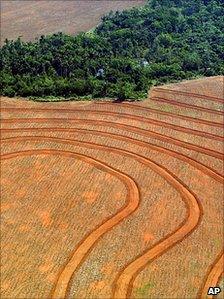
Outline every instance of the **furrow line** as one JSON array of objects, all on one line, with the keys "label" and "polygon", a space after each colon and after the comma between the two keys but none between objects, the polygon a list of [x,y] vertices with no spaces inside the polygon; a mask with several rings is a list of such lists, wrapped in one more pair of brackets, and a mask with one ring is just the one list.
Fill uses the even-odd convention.
[{"label": "furrow line", "polygon": [[[97,130],[84,129],[78,128],[72,128],[44,127],[39,128],[20,128],[0,129],[1,133],[8,132],[66,132],[71,133],[76,132],[80,132],[84,134],[89,134],[99,136],[108,137],[113,139],[127,142],[143,147],[163,153],[178,159],[191,165],[205,174],[219,182],[223,183],[224,179],[223,176],[214,170],[203,164],[185,155],[175,151],[164,148],[165,147],[155,145],[148,142],[143,141],[130,137]],[[11,139],[16,138],[14,137],[10,137]]]},{"label": "furrow line", "polygon": [[[136,260],[132,262],[120,272],[114,286],[113,290],[114,298],[127,298],[131,292],[133,281],[139,271],[150,261],[161,255],[174,246],[181,242],[191,233],[195,230],[199,223],[202,213],[202,209],[195,195],[176,177],[168,170],[164,167],[149,159],[125,150],[106,146],[93,144],[88,142],[79,142],[72,140],[61,139],[61,138],[37,136],[23,136],[2,140],[2,142],[16,142],[25,140],[26,141],[38,141],[41,139],[61,143],[70,144],[72,143],[96,149],[102,149],[111,153],[112,152],[133,158],[143,164],[149,167],[163,178],[174,188],[179,192],[185,204],[187,211],[187,216],[177,229],[148,250]],[[65,298],[68,288],[70,279],[63,284],[63,280],[60,276],[52,297],[55,298]],[[70,266],[67,271],[73,274],[76,268]],[[74,262],[77,266],[77,259],[76,254],[73,254],[72,261],[74,257]],[[31,151],[26,151],[26,153],[32,153],[32,149]],[[40,150],[40,152],[44,152],[46,150]],[[18,156],[18,153],[14,154]],[[73,271],[70,271],[72,267]]]},{"label": "furrow line", "polygon": [[131,109],[144,111],[148,111],[151,113],[155,113],[157,114],[166,116],[171,117],[175,119],[180,119],[188,121],[197,123],[198,124],[204,124],[213,127],[218,127],[223,128],[223,123],[215,122],[213,122],[206,120],[183,115],[170,112],[162,111],[158,109],[151,108],[135,104],[127,103],[116,103],[116,104],[108,102],[95,101],[94,104],[99,105],[115,105],[119,107],[127,107]]},{"label": "furrow line", "polygon": [[204,94],[191,93],[189,92],[176,90],[163,88],[155,88],[151,91],[154,92],[167,92],[173,94],[185,95],[188,96],[203,99],[212,101],[224,104],[224,99],[212,96],[202,95]]},{"label": "furrow line", "polygon": [[223,115],[223,111],[216,110],[207,108],[200,106],[190,104],[179,102],[175,100],[171,100],[159,97],[151,97],[150,100],[162,103],[162,102],[167,103],[171,105],[183,107],[200,111],[206,112],[211,114],[222,115]]},{"label": "furrow line", "polygon": [[[23,156],[40,155],[59,155],[79,159],[98,168],[102,171],[102,169],[121,180],[125,185],[128,192],[125,206],[121,209],[114,215],[103,222],[91,232],[77,245],[69,259],[60,272],[56,283],[51,295],[52,298],[65,298],[69,283],[71,277],[88,255],[90,251],[96,243],[103,235],[109,231],[115,226],[129,216],[138,208],[140,201],[140,192],[138,187],[135,181],[131,177],[104,163],[100,161],[85,155],[69,151],[58,150],[48,149],[44,149],[40,150],[30,150],[24,151],[5,154],[1,156],[2,160],[5,160]],[[19,139],[22,140],[26,140],[25,136],[24,138]]]},{"label": "furrow line", "polygon": [[[208,297],[206,296],[211,297],[207,295],[207,293],[209,289],[209,287],[216,287],[219,281],[219,280],[224,272],[224,254],[222,251],[211,266],[204,282],[202,288],[199,293],[198,298],[201,299],[207,298]],[[215,296],[210,296],[213,298],[215,298]]]},{"label": "furrow line", "polygon": [[87,109],[83,110],[83,109],[76,108],[70,109],[65,109],[43,108],[1,108],[2,111],[21,111],[25,112],[29,111],[31,112],[35,111],[35,113],[38,112],[46,112],[51,111],[49,112],[71,113],[75,112],[82,113],[88,113],[98,115],[107,115],[115,117],[121,117],[124,119],[134,120],[150,124],[153,124],[160,127],[169,128],[173,130],[182,132],[207,138],[210,139],[219,141],[223,141],[224,137],[219,135],[213,134],[198,130],[196,130],[180,126],[172,124],[162,121],[151,119],[152,118],[143,117],[125,113],[120,113],[109,111],[104,111],[102,110],[98,111]]},{"label": "furrow line", "polygon": [[67,118],[14,118],[12,119],[2,119],[1,122],[2,124],[7,123],[39,123],[50,122],[54,123],[63,122],[82,123],[94,125],[112,127],[118,129],[123,129],[131,131],[132,133],[136,133],[140,135],[153,138],[172,144],[179,146],[186,149],[195,151],[221,160],[223,159],[223,153],[190,143],[168,136],[149,130],[144,129],[134,126],[126,125],[118,122],[114,122],[98,120],[81,119]]}]

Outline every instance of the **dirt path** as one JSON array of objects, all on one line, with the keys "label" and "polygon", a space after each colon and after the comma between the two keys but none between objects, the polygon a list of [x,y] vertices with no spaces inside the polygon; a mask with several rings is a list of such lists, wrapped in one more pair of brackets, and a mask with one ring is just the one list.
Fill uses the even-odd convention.
[{"label": "dirt path", "polygon": [[160,127],[168,128],[173,130],[182,132],[187,133],[193,135],[204,137],[210,139],[219,141],[223,141],[224,137],[214,134],[202,131],[180,126],[162,121],[157,120],[141,116],[132,115],[132,114],[107,111],[100,110],[100,111],[95,110],[74,108],[72,109],[65,109],[43,108],[1,108],[2,111],[9,112],[18,111],[29,112],[33,112],[35,109],[35,113],[38,112],[45,112],[52,111],[50,112],[71,113],[75,112],[82,113],[89,113],[97,115],[105,115],[121,117],[124,119],[134,120],[150,124],[153,124]]},{"label": "dirt path", "polygon": [[200,111],[207,112],[211,114],[219,115],[223,115],[223,111],[215,110],[216,109],[211,109],[200,106],[190,104],[179,102],[175,100],[163,99],[165,98],[157,97],[151,97],[150,100],[158,102],[162,102],[167,103],[171,105],[183,107]]},{"label": "dirt path", "polygon": [[[117,140],[125,141],[133,144],[163,153],[183,161],[191,165],[217,181],[223,183],[224,179],[223,176],[214,170],[203,164],[185,155],[175,151],[167,149],[163,147],[154,145],[140,140],[125,136],[102,131],[86,129],[74,128],[60,128],[56,127],[52,128],[48,127],[42,128],[24,128],[4,129],[0,129],[0,132],[4,133],[5,132],[45,132],[43,131],[50,132],[70,132],[68,133],[76,132],[80,132],[85,134],[89,134],[99,136],[99,135]],[[11,140],[17,137],[11,137],[10,138],[6,138],[3,140]],[[52,137],[47,137],[50,138]]]},{"label": "dirt path", "polygon": [[189,92],[176,90],[163,88],[156,88],[152,89],[152,92],[160,92],[165,93],[163,92],[174,94],[184,95],[186,96],[193,97],[205,100],[208,100],[213,102],[224,103],[224,99],[222,98],[221,98],[210,96],[205,95],[196,93],[191,93]]},{"label": "dirt path", "polygon": [[81,123],[85,122],[87,124],[95,125],[99,125],[116,128],[117,129],[124,129],[134,133],[138,133],[138,134],[143,136],[150,137],[172,144],[191,150],[222,160],[223,158],[223,153],[190,143],[168,136],[149,130],[144,129],[134,126],[127,125],[117,122],[113,122],[98,120],[81,119],[69,118],[15,118],[11,119],[2,119],[1,122],[2,124],[7,123],[40,123],[49,122],[56,123],[60,122],[67,121],[74,123]]},{"label": "dirt path", "polygon": [[[141,269],[152,259],[162,254],[176,244],[180,242],[194,230],[195,230],[199,222],[202,212],[201,208],[196,198],[190,190],[177,178],[164,167],[142,156],[124,150],[106,146],[93,144],[88,142],[79,142],[72,140],[52,137],[32,136],[22,136],[4,140],[2,142],[8,141],[13,142],[24,141],[38,141],[42,139],[55,142],[68,144],[76,144],[96,149],[102,149],[106,151],[120,154],[132,158],[149,167],[161,176],[174,188],[179,192],[186,206],[188,213],[187,217],[179,226],[176,230],[159,242],[140,257],[138,262],[135,261],[125,268],[119,276],[114,287],[114,294],[115,298],[125,298],[131,290],[132,286],[131,283]],[[65,298],[70,279],[75,271],[86,256],[92,247],[96,242],[106,231],[101,228],[105,226],[107,231],[126,217],[136,209],[138,205],[134,205],[134,210],[127,209],[125,216],[121,219],[119,213],[113,216],[117,218],[113,221],[109,220],[91,233],[74,252],[68,263],[64,268],[60,275],[52,295],[53,298]],[[33,150],[3,155],[3,158],[7,156],[9,157],[21,155],[28,155],[35,152],[46,153],[46,154],[51,152],[51,150]],[[109,222],[109,226],[104,224]],[[71,156],[72,152],[68,152]]]},{"label": "dirt path", "polygon": [[224,272],[224,254],[222,251],[221,253],[211,266],[211,267],[205,281],[203,285],[203,287],[199,293],[198,299],[213,298],[215,298],[215,296],[211,296],[207,295],[207,294],[209,287],[216,287],[221,277]]}]

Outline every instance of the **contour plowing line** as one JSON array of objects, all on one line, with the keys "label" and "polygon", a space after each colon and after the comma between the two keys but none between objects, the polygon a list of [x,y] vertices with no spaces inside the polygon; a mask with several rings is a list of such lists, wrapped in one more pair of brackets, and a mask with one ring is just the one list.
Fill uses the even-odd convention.
[{"label": "contour plowing line", "polygon": [[[148,252],[139,258],[140,264],[134,266],[134,273],[133,270],[130,276],[128,265],[128,278],[126,272],[118,280],[114,292],[115,298],[123,298],[122,296],[132,289],[131,282],[133,279],[135,273],[140,269],[139,266],[144,267],[152,253],[154,258],[163,253],[176,244],[180,242],[196,228],[199,222],[202,212],[196,197],[184,184],[164,167],[149,159],[134,153],[121,149],[101,145],[97,145],[89,142],[79,142],[72,140],[52,137],[32,136],[34,137],[26,136],[12,138],[10,141],[14,142],[26,140],[33,141],[38,141],[42,139],[55,142],[69,144],[79,144],[84,145],[87,147],[98,149],[102,149],[111,153],[112,152],[133,158],[144,165],[149,167],[161,176],[174,188],[179,192],[187,208],[188,213],[187,217],[174,232],[161,242],[160,242],[150,250],[149,249],[150,255]],[[58,283],[53,293],[53,298],[65,298],[67,287],[70,279],[66,279],[67,285],[62,284],[64,275],[62,273],[62,279],[59,277]],[[76,255],[73,255],[75,266],[73,269],[71,277],[78,265]],[[4,141],[9,141],[9,139],[3,140]]]},{"label": "contour plowing line", "polygon": [[126,107],[131,109],[134,110],[149,111],[149,112],[174,118],[175,119],[180,119],[185,120],[199,124],[204,124],[213,127],[223,127],[223,123],[216,122],[212,122],[204,119],[187,116],[170,112],[164,111],[157,109],[143,106],[135,104],[127,103],[117,103],[115,104],[108,101],[103,102],[101,101],[96,101],[92,104],[95,105],[108,105],[113,106],[115,105],[119,107]]},{"label": "contour plowing line", "polygon": [[64,121],[68,121],[74,123],[83,123],[84,120],[86,124],[97,125],[101,125],[111,127],[118,129],[126,129],[139,134],[140,135],[154,138],[172,144],[191,150],[222,160],[224,155],[220,152],[190,143],[168,136],[149,130],[144,129],[134,126],[126,125],[122,123],[117,122],[113,122],[98,120],[80,119],[70,118],[14,118],[12,119],[2,119],[0,123],[38,123],[49,122],[56,123]]},{"label": "contour plowing line", "polygon": [[[115,134],[107,132],[103,132],[98,130],[94,130],[77,128],[63,128],[53,127],[55,128],[48,127],[44,127],[46,128],[40,127],[42,128],[22,128],[4,129],[0,129],[1,132],[45,132],[43,131],[50,132],[70,132],[68,133],[77,132],[81,132],[81,133],[107,137],[117,140],[125,141],[139,146],[148,148],[168,155],[183,161],[191,165],[205,174],[219,182],[223,183],[224,180],[222,175],[205,165],[185,155],[175,151],[165,148],[161,146],[157,146],[150,143],[146,142],[126,136],[122,135]],[[12,137],[8,138],[3,139],[13,139],[16,137]]]},{"label": "contour plowing line", "polygon": [[211,114],[222,115],[223,115],[223,112],[218,110],[207,108],[200,106],[184,103],[175,100],[171,100],[159,97],[152,97],[150,98],[153,102],[154,101],[162,103],[161,102],[167,103],[171,105],[183,107],[200,111],[206,112]]},{"label": "contour plowing line", "polygon": [[176,186],[181,194],[186,204],[188,211],[188,215],[187,219],[183,222],[181,226],[173,232],[147,250],[136,259],[130,263],[122,270],[118,274],[113,286],[113,299],[127,298],[131,298],[131,294],[133,286],[133,282],[139,273],[146,265],[154,260],[166,252],[174,246],[181,242],[191,233],[195,230],[199,223],[202,212],[201,208],[197,200],[187,188],[183,188],[183,186]]},{"label": "contour plowing line", "polygon": [[106,111],[100,110],[101,111],[93,110],[85,109],[85,110],[77,108],[67,109],[42,108],[1,108],[2,111],[18,111],[20,110],[24,112],[29,111],[33,112],[35,109],[35,113],[38,112],[48,112],[46,111],[65,113],[72,113],[76,112],[81,113],[89,113],[99,115],[106,115],[118,117],[122,117],[124,119],[136,120],[142,122],[150,124],[153,124],[160,127],[169,128],[173,130],[178,131],[185,133],[199,136],[214,140],[223,141],[224,137],[214,134],[202,131],[176,125],[162,121],[157,120],[141,116],[132,115],[132,114],[114,112],[110,111]]},{"label": "contour plowing line", "polygon": [[205,95],[196,93],[191,93],[189,92],[176,90],[163,88],[155,88],[151,91],[154,92],[167,92],[173,94],[186,95],[191,97],[195,97],[198,98],[212,101],[222,103],[224,103],[224,99],[212,96]]},{"label": "contour plowing line", "polygon": [[209,289],[209,287],[216,287],[219,281],[219,280],[224,272],[224,254],[222,251],[211,266],[205,281],[203,284],[203,286],[199,293],[198,298],[200,299],[211,298],[215,298],[215,296],[208,296],[207,293]]},{"label": "contour plowing line", "polygon": [[52,293],[52,298],[65,298],[70,279],[75,271],[80,265],[84,260],[94,245],[103,235],[130,215],[138,208],[140,200],[140,194],[138,186],[132,178],[126,174],[123,173],[110,166],[105,163],[85,155],[69,151],[58,150],[48,149],[43,149],[41,150],[29,150],[5,154],[1,156],[2,160],[10,159],[16,157],[36,155],[63,155],[63,156],[81,159],[83,161],[95,166],[97,168],[102,168],[122,181],[125,185],[128,192],[127,194],[126,205],[119,211],[114,215],[106,220],[85,237],[81,242],[75,249],[72,254],[69,260],[65,266],[62,270],[59,276],[54,289]]}]

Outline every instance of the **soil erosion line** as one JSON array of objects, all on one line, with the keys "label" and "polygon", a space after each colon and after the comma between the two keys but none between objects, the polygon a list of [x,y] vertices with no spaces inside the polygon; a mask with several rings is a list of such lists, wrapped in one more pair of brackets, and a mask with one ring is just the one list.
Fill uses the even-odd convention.
[{"label": "soil erosion line", "polygon": [[[1,132],[45,132],[43,131],[50,132],[68,132],[66,133],[80,132],[84,134],[87,134],[99,136],[99,135],[117,140],[125,141],[143,147],[163,153],[183,161],[191,165],[205,174],[219,182],[223,183],[224,180],[222,175],[205,165],[185,155],[175,151],[167,149],[163,147],[154,145],[153,144],[136,139],[127,136],[115,134],[107,132],[102,132],[102,131],[86,129],[78,128],[63,128],[53,127],[55,128],[49,127],[39,128],[20,128],[4,129],[0,129]],[[14,136],[10,138],[15,138]]]},{"label": "soil erosion line", "polygon": [[211,266],[210,268],[207,276],[202,288],[199,293],[198,298],[200,299],[211,298],[215,298],[215,296],[211,296],[207,295],[207,293],[209,289],[209,287],[216,287],[221,277],[224,272],[224,254],[222,251]]},{"label": "soil erosion line", "polygon": [[65,109],[43,108],[34,108],[36,109],[30,108],[3,108],[0,110],[5,111],[18,111],[20,110],[24,112],[28,111],[33,112],[35,109],[35,113],[38,112],[45,112],[49,111],[62,113],[71,113],[75,112],[82,113],[87,113],[99,115],[106,115],[118,117],[122,117],[123,119],[127,119],[134,120],[150,124],[153,124],[160,127],[167,128],[171,129],[175,131],[178,131],[189,134],[204,137],[210,139],[221,141],[223,141],[224,137],[219,135],[214,134],[202,131],[180,126],[162,121],[149,118],[148,117],[138,116],[132,114],[115,112],[102,110],[82,109],[77,108],[69,109]]},{"label": "soil erosion line", "polygon": [[222,115],[223,115],[223,111],[216,110],[207,108],[200,106],[189,104],[184,103],[173,100],[171,100],[159,97],[151,97],[150,100],[167,103],[171,105],[183,107],[196,110],[205,112],[213,114]]},{"label": "soil erosion line", "polygon": [[7,123],[17,123],[15,124],[24,123],[39,123],[50,122],[55,123],[62,122],[69,123],[67,122],[78,123],[83,123],[85,120],[85,124],[89,124],[94,125],[112,127],[118,129],[123,129],[128,130],[143,136],[150,137],[172,144],[179,146],[186,149],[195,151],[221,160],[223,159],[223,153],[207,148],[190,143],[168,136],[152,131],[144,129],[134,126],[126,125],[118,122],[114,122],[98,120],[81,119],[69,118],[16,118],[10,119],[2,119],[1,122],[2,124]]},{"label": "soil erosion line", "polygon": [[[187,216],[177,229],[155,245],[144,254],[125,268],[118,277],[118,278],[114,287],[114,298],[125,298],[131,291],[132,287],[132,283],[137,274],[148,262],[162,254],[175,245],[180,242],[192,232],[196,229],[202,214],[202,210],[197,199],[193,193],[176,177],[168,170],[164,167],[149,159],[131,152],[117,148],[94,144],[87,142],[77,142],[77,141],[51,137],[43,137],[44,140],[68,144],[79,144],[83,146],[98,149],[102,149],[111,153],[113,152],[125,156],[130,157],[147,166],[164,178],[169,184],[179,192],[187,208]],[[75,265],[70,273],[71,275],[69,279],[66,279],[67,285],[62,283],[65,279],[63,273],[67,271],[67,264],[60,276],[54,291],[53,294],[53,298],[64,298],[66,294],[70,278],[74,272],[82,261],[81,259],[77,265],[77,254],[75,253],[72,257],[72,261],[74,260]],[[22,137],[16,137],[10,140],[13,142],[22,141],[24,140],[39,141],[43,136],[24,136]]]},{"label": "soil erosion line", "polygon": [[[140,194],[139,189],[137,185],[133,179],[129,176],[104,163],[97,160],[88,156],[73,152],[69,151],[58,150],[50,149],[43,149],[41,150],[28,150],[24,151],[5,154],[1,156],[2,160],[10,159],[16,157],[36,155],[60,155],[73,158],[79,159],[85,162],[95,166],[97,168],[102,169],[121,180],[125,184],[127,191],[126,205],[119,211],[114,215],[105,221],[96,228],[86,236],[76,248],[73,252],[70,258],[67,263],[63,268],[59,276],[56,284],[54,289],[52,293],[52,298],[64,298],[71,278],[74,272],[80,265],[84,260],[94,245],[103,235],[130,215],[138,208],[140,200]],[[25,136],[23,140],[26,140]]]}]

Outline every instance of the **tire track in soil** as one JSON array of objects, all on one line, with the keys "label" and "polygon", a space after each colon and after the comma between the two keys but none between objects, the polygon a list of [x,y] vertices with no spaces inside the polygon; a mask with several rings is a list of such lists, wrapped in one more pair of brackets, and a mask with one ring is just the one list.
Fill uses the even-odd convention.
[{"label": "tire track in soil", "polygon": [[[139,106],[139,109],[144,109],[144,107]],[[101,133],[103,132],[99,131],[97,132],[101,132]],[[216,123],[219,125],[221,124]],[[128,104],[128,105],[132,106],[129,104]],[[102,104],[101,102],[100,104]],[[154,110],[156,110],[155,108]],[[195,120],[197,120],[196,118]],[[125,104],[126,104],[126,103],[125,102]],[[208,123],[207,122],[207,124],[208,124]],[[119,136],[119,135],[118,134],[118,136]]]},{"label": "tire track in soil", "polygon": [[211,266],[206,277],[201,289],[199,292],[198,297],[198,299],[213,298],[215,298],[215,296],[211,296],[207,295],[207,294],[209,287],[216,287],[220,279],[224,272],[224,267],[223,269],[224,263],[224,254],[222,251]]},{"label": "tire track in soil", "polygon": [[11,112],[15,111],[32,112],[36,109],[35,110],[35,114],[37,112],[46,112],[51,111],[49,112],[71,113],[75,112],[82,113],[88,113],[98,115],[107,115],[111,116],[122,117],[123,119],[127,119],[134,120],[146,123],[155,125],[161,127],[167,128],[189,134],[203,137],[214,140],[223,141],[224,137],[219,135],[214,134],[202,131],[176,125],[162,121],[160,121],[153,119],[141,116],[131,115],[133,114],[115,112],[102,110],[82,109],[77,108],[69,109],[64,109],[46,108],[1,108],[2,111]]},{"label": "tire track in soil", "polygon": [[[187,121],[194,122],[207,125],[213,127],[218,127],[223,128],[223,123],[216,122],[212,122],[204,119],[198,118],[193,117],[179,114],[165,111],[163,111],[153,108],[143,106],[135,104],[129,103],[119,102],[115,103],[108,101],[100,101],[94,100],[96,101],[93,101],[89,104],[82,107],[90,106],[94,107],[94,105],[111,105],[121,107],[127,107],[132,109],[135,110],[149,111],[149,112],[167,116],[176,119],[182,119]],[[5,108],[13,108],[11,107],[2,107]]]},{"label": "tire track in soil", "polygon": [[140,192],[138,187],[135,181],[129,176],[119,171],[103,162],[85,155],[74,152],[68,151],[48,149],[41,150],[29,150],[10,153],[1,155],[1,160],[5,160],[23,156],[40,155],[57,155],[79,159],[87,163],[92,165],[98,169],[102,170],[102,169],[116,177],[123,182],[126,187],[127,191],[126,205],[121,209],[114,215],[103,222],[91,232],[77,245],[67,263],[63,268],[60,273],[57,282],[53,291],[52,292],[51,297],[56,298],[63,298],[65,297],[69,282],[74,272],[84,260],[87,256],[92,248],[101,237],[119,223],[129,216],[138,208],[140,201]]},{"label": "tire track in soil", "polygon": [[171,104],[169,105],[184,107],[190,109],[192,109],[205,112],[212,114],[219,115],[223,115],[223,111],[215,110],[216,109],[211,109],[200,106],[190,104],[179,102],[175,100],[171,100],[159,97],[151,97],[150,100],[155,101],[161,103],[161,102]]},{"label": "tire track in soil", "polygon": [[168,136],[149,130],[144,129],[134,126],[126,125],[118,122],[114,122],[98,120],[81,119],[69,118],[15,118],[11,119],[2,119],[1,122],[2,124],[7,123],[40,123],[49,122],[56,123],[60,122],[67,121],[75,123],[81,123],[85,122],[87,124],[111,127],[118,129],[123,129],[128,130],[133,133],[133,132],[143,136],[155,138],[155,139],[169,143],[175,145],[207,155],[221,160],[223,159],[223,153],[190,143]]},{"label": "tire track in soil", "polygon": [[117,103],[105,102],[96,101],[92,103],[94,104],[92,105],[109,105],[113,106],[115,105],[119,107],[126,107],[135,110],[149,111],[149,112],[167,116],[176,119],[180,119],[201,124],[204,124],[213,127],[218,127],[222,128],[223,126],[223,124],[218,122],[213,122],[199,118],[196,118],[179,114],[177,114],[170,112],[163,111],[156,109],[139,105],[135,104],[127,103]]},{"label": "tire track in soil", "polygon": [[224,99],[222,98],[215,97],[213,96],[209,96],[201,94],[195,93],[191,93],[189,92],[176,90],[163,88],[155,88],[151,90],[153,91],[151,92],[167,92],[173,94],[185,95],[191,97],[213,101],[213,102],[224,103]]},{"label": "tire track in soil", "polygon": [[[22,128],[4,129],[0,129],[0,132],[4,133],[5,132],[45,132],[43,131],[50,132],[66,132],[70,133],[75,132],[80,132],[85,134],[89,134],[98,136],[100,135],[104,137],[108,137],[117,140],[125,141],[143,147],[163,153],[178,159],[187,163],[191,165],[205,174],[219,182],[223,183],[224,179],[223,176],[214,170],[203,164],[185,155],[175,151],[167,149],[163,147],[154,145],[153,144],[136,139],[122,135],[115,134],[107,132],[102,132],[102,131],[86,129],[74,128],[63,128],[53,127],[55,128],[48,127],[44,127],[46,128],[40,127],[42,128]],[[6,139],[13,139],[16,137],[4,138]]]},{"label": "tire track in soil", "polygon": [[[173,232],[160,241],[144,254],[139,257],[136,261],[132,262],[129,266],[125,268],[121,276],[119,276],[113,289],[114,298],[126,298],[127,293],[130,293],[132,287],[131,282],[134,278],[134,274],[136,273],[136,266],[139,271],[139,266],[143,267],[150,257],[155,258],[161,255],[175,245],[181,242],[197,228],[203,212],[199,202],[195,195],[176,177],[168,170],[164,167],[149,159],[134,153],[121,149],[100,145],[93,144],[88,142],[79,142],[72,140],[60,139],[62,138],[35,136],[32,137],[28,136],[23,136],[21,137],[17,137],[10,139],[11,142],[26,141],[38,141],[41,139],[60,143],[71,144],[76,144],[96,149],[102,149],[111,153],[112,152],[133,158],[137,161],[149,167],[163,178],[174,188],[179,192],[185,204],[187,211],[187,216],[174,232]],[[69,287],[69,282],[73,273],[77,269],[78,265],[76,254],[75,251],[70,261],[74,261],[75,267],[70,268],[70,278],[66,273],[67,265],[61,273],[55,288],[52,294],[52,298],[65,298]],[[134,262],[134,273],[132,265]],[[129,267],[132,268],[130,273]],[[87,250],[85,254],[89,254]],[[2,142],[7,141],[3,139]],[[31,151],[25,151],[30,153]],[[64,275],[66,279],[65,281]]]}]

